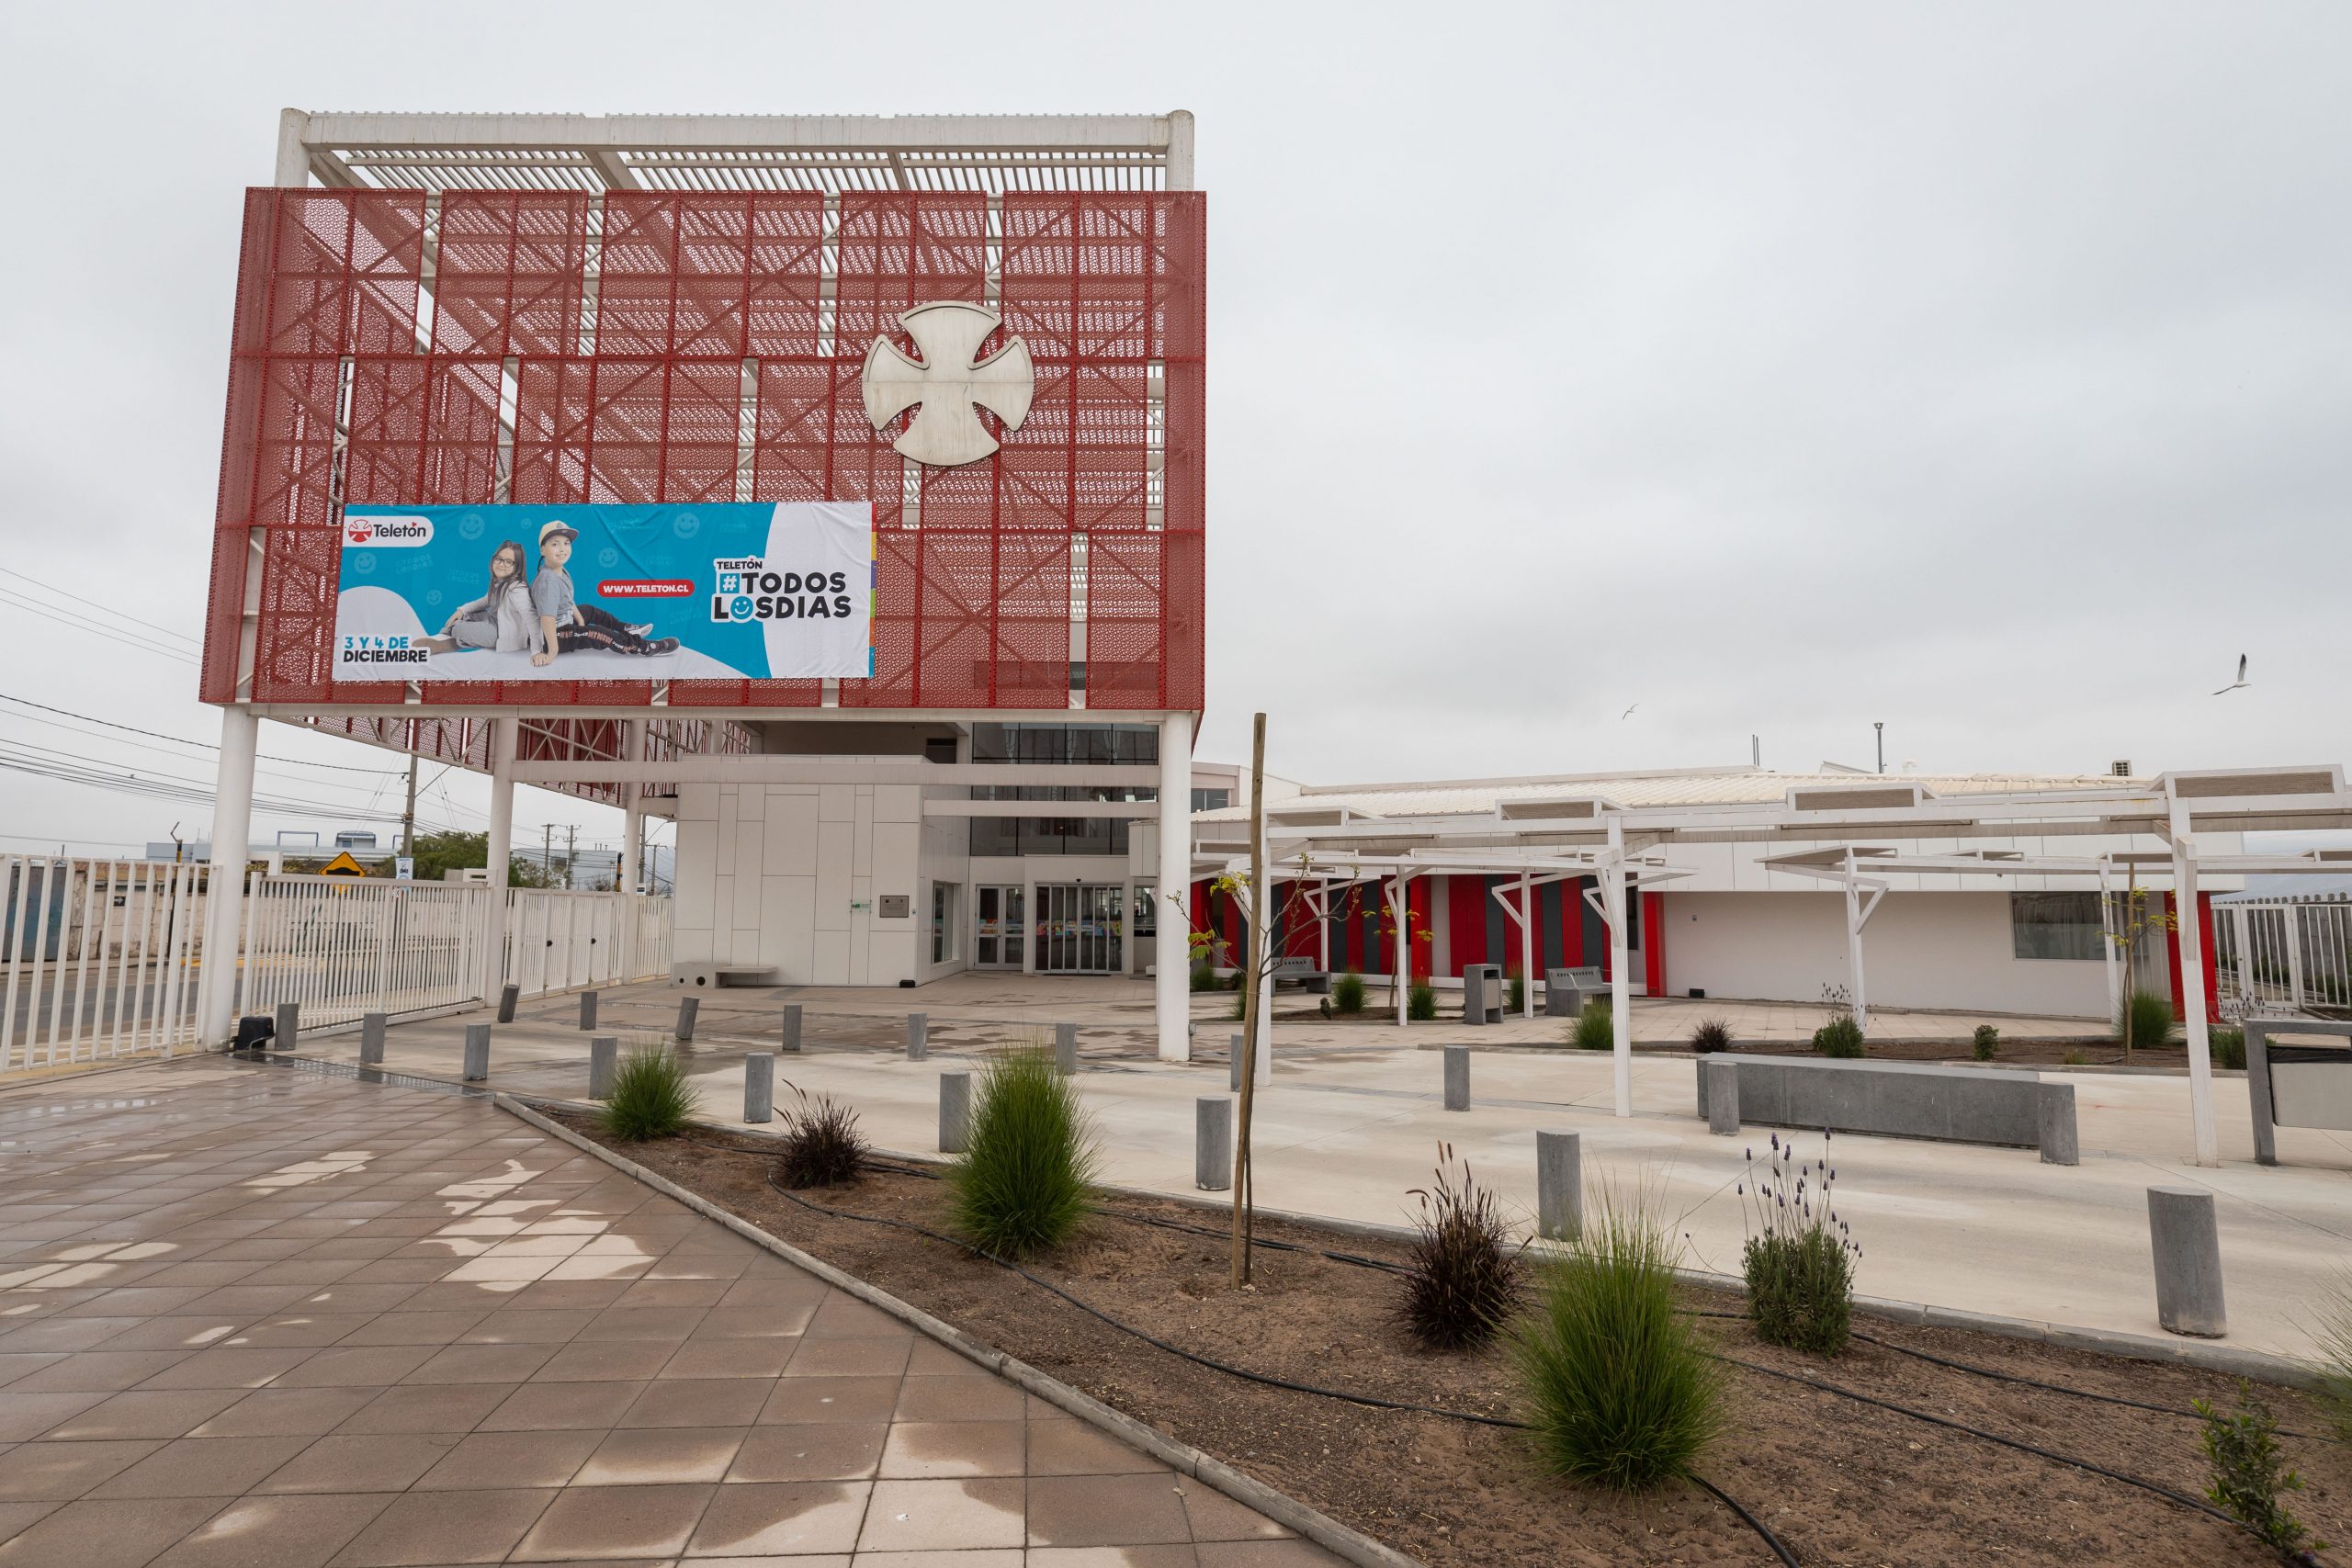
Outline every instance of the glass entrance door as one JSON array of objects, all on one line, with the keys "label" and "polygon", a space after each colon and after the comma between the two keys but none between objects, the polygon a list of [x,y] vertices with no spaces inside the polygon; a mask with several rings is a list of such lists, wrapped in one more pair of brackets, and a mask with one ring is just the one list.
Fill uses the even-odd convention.
[{"label": "glass entrance door", "polygon": [[974,967],[1021,969],[1023,965],[1026,937],[1024,887],[1017,886],[984,886],[977,888],[977,927],[974,952]]},{"label": "glass entrance door", "polygon": [[1117,886],[1042,885],[1037,889],[1039,906],[1035,931],[1038,972],[1055,974],[1112,974],[1124,972],[1125,888]]}]

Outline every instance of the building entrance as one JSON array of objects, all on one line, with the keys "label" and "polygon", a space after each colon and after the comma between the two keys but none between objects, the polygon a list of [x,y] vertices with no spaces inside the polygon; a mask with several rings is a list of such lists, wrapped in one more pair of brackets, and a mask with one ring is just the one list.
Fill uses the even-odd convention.
[{"label": "building entrance", "polygon": [[1023,967],[1026,932],[1024,887],[1017,886],[983,886],[977,888],[977,927],[974,954],[975,968],[1019,970]]},{"label": "building entrance", "polygon": [[1050,974],[1112,974],[1124,972],[1124,886],[1041,885],[1036,889],[1039,908],[1035,929],[1037,972]]}]

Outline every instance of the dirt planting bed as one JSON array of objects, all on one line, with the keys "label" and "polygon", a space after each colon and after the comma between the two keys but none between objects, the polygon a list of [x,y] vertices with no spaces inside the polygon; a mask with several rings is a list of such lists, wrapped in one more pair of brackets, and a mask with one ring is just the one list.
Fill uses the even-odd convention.
[{"label": "dirt planting bed", "polygon": [[[1430,1565],[1773,1562],[1766,1544],[1721,1503],[1687,1484],[1633,1499],[1589,1491],[1544,1477],[1513,1431],[1263,1386],[1199,1367],[1112,1327],[993,1264],[899,1229],[809,1212],[768,1186],[771,1139],[702,1129],[688,1137],[623,1146],[623,1153],[745,1219]],[[1748,1368],[1731,1370],[1729,1431],[1700,1472],[1764,1521],[1808,1568],[1834,1565],[2258,1565],[2280,1561],[2241,1529],[2114,1480]],[[1136,1223],[1125,1214],[1215,1227],[1218,1216],[1169,1201],[1114,1197],[1064,1253],[1030,1267],[1105,1314],[1196,1353],[1267,1375],[1397,1401],[1502,1417],[1521,1414],[1504,1356],[1421,1353],[1392,1321],[1396,1276],[1309,1254],[1260,1250],[1253,1290],[1229,1291],[1226,1240]],[[1830,1361],[1763,1345],[1737,1315],[1699,1319],[1721,1354],[2029,1443],[2198,1497],[2207,1479],[2194,1420],[1996,1381],[1904,1355],[1894,1346],[2081,1391],[2185,1410],[2193,1397],[2230,1403],[2235,1385],[2217,1375],[2002,1338],[1856,1319],[1868,1342]],[[2284,1448],[2308,1483],[2290,1505],[2321,1537],[2352,1541],[2352,1450],[2331,1441],[2290,1437]],[[801,1194],[827,1207],[945,1230],[944,1184],[933,1176],[886,1168],[852,1187]],[[1261,1224],[1261,1236],[1396,1262],[1401,1246],[1290,1225]],[[2323,1434],[2322,1414],[2300,1393],[2262,1390],[2285,1428]],[[1693,1289],[1686,1304],[1700,1314],[1738,1314],[1739,1297]],[[568,1115],[569,1125],[595,1138],[593,1121]]]}]

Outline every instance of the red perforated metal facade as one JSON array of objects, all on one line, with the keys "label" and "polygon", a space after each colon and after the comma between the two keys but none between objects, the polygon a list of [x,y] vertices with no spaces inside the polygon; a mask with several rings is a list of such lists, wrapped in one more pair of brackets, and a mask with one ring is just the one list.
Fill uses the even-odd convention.
[{"label": "red perforated metal facade", "polygon": [[[844,193],[831,242],[820,194],[450,190],[433,214],[422,191],[256,188],[247,194],[202,684],[206,701],[236,699],[241,608],[258,587],[251,701],[337,709],[401,702],[401,687],[329,678],[342,503],[470,504],[496,501],[503,446],[514,502],[870,500],[880,535],[874,678],[841,682],[840,705],[865,708],[1063,708],[1069,704],[1074,579],[1082,577],[1089,709],[1197,709],[1203,705],[1204,206],[1200,193],[1011,193],[995,217],[1003,329],[1025,339],[1038,375],[1030,415],[986,461],[919,473],[919,508],[908,515],[904,461],[864,418],[858,381],[865,350],[912,303],[987,299],[992,215],[979,194]],[[426,701],[549,706],[648,703],[648,682],[495,683],[426,682]],[[813,680],[674,682],[672,706],[796,707],[821,700]],[[1164,372],[1163,426],[1154,441],[1149,377]],[[828,247],[835,262],[834,299],[821,289]]]}]

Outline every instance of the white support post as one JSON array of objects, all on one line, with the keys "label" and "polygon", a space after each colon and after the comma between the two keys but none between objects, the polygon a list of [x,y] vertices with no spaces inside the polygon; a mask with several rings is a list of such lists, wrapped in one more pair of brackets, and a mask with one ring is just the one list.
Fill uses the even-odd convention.
[{"label": "white support post", "polygon": [[1612,1113],[1619,1118],[1631,1117],[1631,1011],[1630,959],[1627,938],[1626,874],[1622,820],[1612,815],[1608,823],[1609,863],[1603,883],[1610,943],[1611,1003],[1613,1030]]},{"label": "white support post", "polygon": [[492,795],[486,861],[487,898],[482,934],[483,998],[495,997],[505,981],[504,934],[508,900],[508,880],[515,785],[513,776],[521,716],[509,712],[492,719],[489,737],[492,770]]},{"label": "white support post", "polygon": [[2191,1106],[2196,1163],[2202,1168],[2219,1167],[2198,893],[2196,859],[2189,808],[2177,797],[2171,804],[2170,839],[2172,843],[2181,986],[2190,1078]]},{"label": "white support post", "polygon": [[259,719],[250,708],[233,705],[223,706],[211,840],[198,1021],[198,1043],[206,1046],[226,1043],[233,1037],[238,975]]},{"label": "white support post", "polygon": [[1394,996],[1398,1027],[1406,1027],[1408,1016],[1408,991],[1409,984],[1409,948],[1411,940],[1408,916],[1409,901],[1408,890],[1408,874],[1401,870],[1391,883],[1390,908],[1392,923],[1395,972]]},{"label": "white support post", "polygon": [[2107,862],[2102,858],[2098,874],[2103,951],[2109,1001],[2108,1016],[2110,1021],[2120,1017],[2123,1002],[2124,978],[2121,974],[2121,944],[2115,940],[2118,931],[2113,902],[2110,870]]},{"label": "white support post", "polygon": [[1165,1062],[1184,1062],[1190,1059],[1189,892],[1191,877],[1190,789],[1193,716],[1188,711],[1165,714],[1160,720],[1158,797],[1158,872],[1155,895],[1161,902],[1155,913],[1154,989],[1158,1057]]},{"label": "white support post", "polygon": [[1860,908],[1853,852],[1849,847],[1846,857],[1843,892],[1848,927],[1849,970],[1853,992],[1852,1000],[1854,1019],[1857,1025],[1866,1034],[1870,1026],[1863,956],[1862,928],[1865,918]]},{"label": "white support post", "polygon": [[2300,1014],[2305,1010],[2304,982],[2300,926],[2300,904],[2288,900],[2281,908],[2281,925],[2285,944],[2285,957],[2290,990],[2289,1007],[2291,1013]]},{"label": "white support post", "polygon": [[[642,806],[643,785],[639,781],[624,783],[625,833],[622,844],[618,891],[628,896],[642,892],[641,838],[643,817]],[[644,720],[628,720],[623,726],[625,759],[632,762],[643,762],[646,726]]]},{"label": "white support post", "polygon": [[1532,976],[1533,943],[1532,939],[1533,924],[1532,900],[1532,883],[1529,874],[1523,872],[1519,878],[1519,918],[1521,953],[1521,977],[1523,1019],[1531,1020],[1534,1017],[1533,1004],[1536,987]]}]

